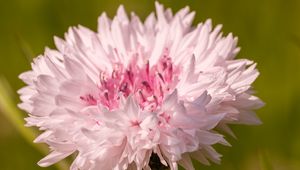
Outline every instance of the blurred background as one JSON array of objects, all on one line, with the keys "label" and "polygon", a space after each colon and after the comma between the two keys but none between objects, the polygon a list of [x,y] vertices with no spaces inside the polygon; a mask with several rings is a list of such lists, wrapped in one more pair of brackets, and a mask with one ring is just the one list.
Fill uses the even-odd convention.
[{"label": "blurred background", "polygon": [[[226,35],[230,32],[239,37],[239,45],[242,49],[238,57],[251,59],[257,62],[261,74],[254,85],[258,95],[266,102],[266,106],[258,111],[258,116],[263,120],[263,125],[253,127],[249,126],[232,126],[237,138],[226,137],[234,147],[215,146],[223,156],[222,165],[203,166],[198,164],[196,169],[209,170],[300,170],[300,0],[295,0],[173,0],[158,0],[165,5],[172,8],[174,12],[187,5],[197,12],[194,23],[202,22],[209,18],[213,20],[214,25],[223,23],[223,30]],[[0,97],[0,170],[62,170],[66,162],[47,168],[37,167],[36,162],[46,155],[44,146],[34,144],[30,141],[36,135],[29,129],[23,127],[25,114],[17,109],[16,105],[19,101],[16,91],[24,85],[18,78],[19,73],[29,69],[31,59],[44,51],[45,45],[54,48],[53,41],[53,35],[62,36],[69,26],[82,25],[96,30],[98,16],[105,10],[112,17],[120,4],[124,4],[127,11],[135,11],[143,20],[154,8],[154,0],[114,0],[107,1],[95,0],[0,0],[0,76],[1,80]]]}]

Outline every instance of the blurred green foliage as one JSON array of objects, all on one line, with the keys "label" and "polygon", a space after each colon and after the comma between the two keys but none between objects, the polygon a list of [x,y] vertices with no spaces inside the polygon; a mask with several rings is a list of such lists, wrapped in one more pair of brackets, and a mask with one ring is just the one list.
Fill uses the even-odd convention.
[{"label": "blurred green foliage", "polygon": [[[254,85],[260,97],[267,103],[265,107],[257,112],[264,124],[256,127],[242,126],[232,126],[238,139],[226,137],[234,147],[217,146],[218,150],[224,155],[221,165],[213,165],[208,167],[199,165],[197,169],[212,170],[300,170],[300,164],[300,0],[294,0],[170,0],[160,0],[165,6],[170,7],[175,11],[187,5],[197,12],[194,24],[211,17],[215,25],[221,23],[225,34],[232,32],[239,37],[239,45],[243,48],[238,58],[248,58],[257,62],[261,75]],[[43,53],[45,45],[54,48],[53,41],[53,35],[62,37],[69,27],[80,24],[96,30],[98,16],[105,10],[112,18],[119,4],[124,4],[127,11],[135,11],[143,20],[154,8],[153,0],[117,0],[111,1],[93,0],[0,0],[0,75],[5,77],[11,85],[14,92],[24,85],[17,77],[21,72],[30,69],[30,60],[39,54]],[[36,162],[44,156],[27,142],[4,114],[0,114],[0,154],[1,170],[33,170],[44,169],[37,166]],[[19,102],[17,94],[11,94],[15,103]],[[53,166],[45,169],[53,170],[57,168]],[[25,115],[18,115],[24,118]]]}]

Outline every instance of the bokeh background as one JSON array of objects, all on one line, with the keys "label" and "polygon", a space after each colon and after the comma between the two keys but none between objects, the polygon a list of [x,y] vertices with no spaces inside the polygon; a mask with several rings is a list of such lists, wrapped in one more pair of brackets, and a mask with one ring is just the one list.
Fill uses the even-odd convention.
[{"label": "bokeh background", "polygon": [[[257,112],[264,124],[255,127],[243,126],[233,126],[237,139],[227,136],[233,147],[216,146],[224,156],[221,165],[203,166],[198,164],[196,169],[209,170],[300,170],[300,164],[300,0],[158,0],[166,6],[172,8],[174,12],[187,5],[197,12],[194,23],[202,22],[209,18],[213,20],[214,25],[223,23],[223,30],[225,34],[232,32],[239,37],[239,45],[243,48],[238,58],[248,58],[257,62],[261,74],[254,85],[258,95],[266,102],[266,106]],[[108,1],[98,0],[0,0],[0,73],[2,90],[0,87],[0,135],[0,170],[62,170],[65,164],[43,168],[37,166],[36,162],[46,154],[43,146],[34,144],[30,141],[34,135],[23,127],[25,113],[17,110],[15,105],[20,101],[15,91],[24,85],[17,77],[22,72],[30,68],[30,60],[43,52],[46,45],[54,49],[53,40],[54,35],[62,37],[69,27],[80,24],[96,30],[98,16],[105,10],[112,18],[119,4],[124,4],[127,11],[135,11],[143,20],[154,8],[154,0],[112,0]]]}]

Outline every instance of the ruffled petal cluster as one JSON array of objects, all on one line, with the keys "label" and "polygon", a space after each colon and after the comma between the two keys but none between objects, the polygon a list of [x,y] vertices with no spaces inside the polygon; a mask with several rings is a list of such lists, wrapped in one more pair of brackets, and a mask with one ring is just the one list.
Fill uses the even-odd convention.
[{"label": "ruffled petal cluster", "polygon": [[73,154],[76,155],[70,170],[102,170],[151,169],[149,163],[152,156],[157,155],[164,166],[168,166],[172,170],[177,170],[179,165],[188,170],[193,170],[192,158],[206,165],[211,161],[216,163],[220,161],[221,155],[216,152],[212,146],[218,144],[229,145],[218,130],[222,130],[232,135],[228,124],[259,124],[260,120],[256,116],[254,110],[262,107],[263,103],[259,98],[255,96],[251,86],[259,74],[254,63],[246,59],[234,59],[238,52],[237,39],[230,34],[224,37],[220,31],[220,25],[213,28],[211,20],[192,26],[195,12],[190,12],[188,7],[182,9],[173,15],[170,9],[165,10],[161,4],[156,3],[156,14],[151,13],[143,23],[133,12],[129,17],[121,5],[115,17],[111,19],[104,13],[99,17],[97,33],[82,26],[70,28],[63,39],[55,37],[56,50],[46,49],[44,54],[34,59],[31,70],[21,74],[20,78],[28,85],[19,90],[22,102],[19,107],[29,113],[26,125],[37,127],[43,132],[34,141],[49,144],[51,153],[39,162],[39,166],[49,166]]}]

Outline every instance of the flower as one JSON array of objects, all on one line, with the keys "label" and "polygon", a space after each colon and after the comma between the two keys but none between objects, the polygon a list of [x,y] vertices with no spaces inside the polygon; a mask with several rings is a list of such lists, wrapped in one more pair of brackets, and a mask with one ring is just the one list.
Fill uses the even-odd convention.
[{"label": "flower", "polygon": [[26,125],[38,127],[43,132],[34,141],[48,144],[52,152],[38,163],[42,167],[51,165],[72,154],[77,154],[70,168],[74,170],[80,169],[99,170],[151,169],[150,160],[153,156],[157,156],[161,164],[173,170],[178,169],[178,164],[188,170],[193,169],[192,158],[206,164],[210,161],[218,163],[221,156],[211,146],[218,143],[229,145],[217,129],[233,134],[227,124],[259,124],[260,122],[253,111],[263,105],[262,101],[254,95],[251,85],[259,74],[253,62],[246,59],[234,59],[239,50],[237,46],[237,39],[230,34],[224,38],[220,32],[221,26],[213,28],[210,20],[193,27],[192,22],[196,12],[190,12],[188,7],[182,9],[174,15],[170,9],[164,10],[163,6],[156,2],[156,17],[152,12],[143,23],[133,12],[129,19],[123,7],[120,6],[114,19],[110,20],[104,12],[99,18],[97,33],[82,26],[71,27],[65,36],[65,40],[55,37],[56,50],[46,49],[44,54],[34,59],[31,70],[19,76],[28,85],[19,90],[22,102],[19,107],[29,113]]}]

